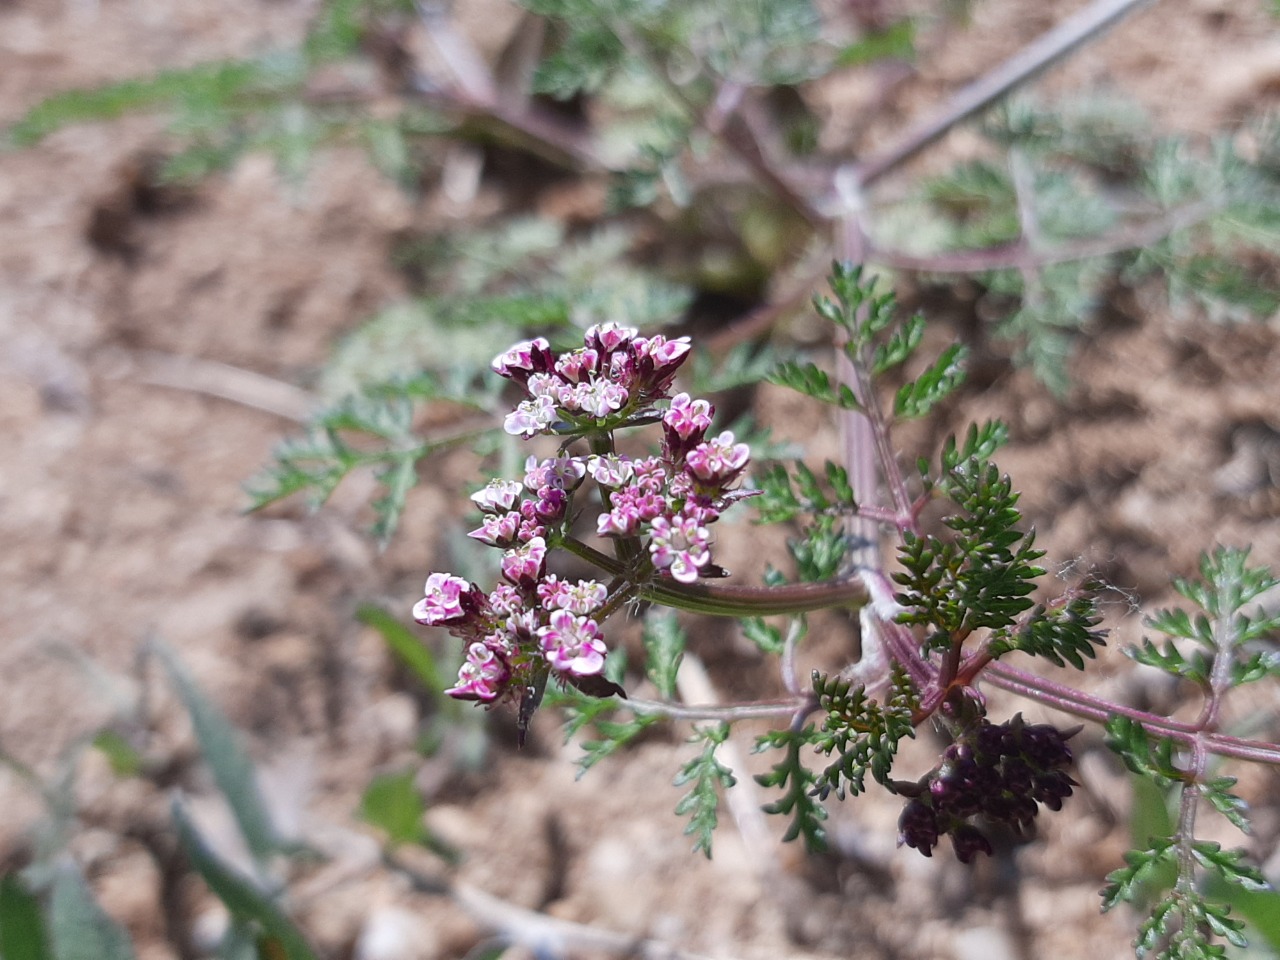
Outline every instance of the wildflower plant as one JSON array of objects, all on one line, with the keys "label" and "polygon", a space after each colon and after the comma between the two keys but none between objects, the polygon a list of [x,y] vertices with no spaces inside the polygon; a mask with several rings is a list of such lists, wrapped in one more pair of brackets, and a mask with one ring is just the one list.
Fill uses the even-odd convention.
[{"label": "wildflower plant", "polygon": [[[1224,732],[1224,704],[1240,686],[1276,683],[1280,613],[1262,602],[1278,583],[1241,549],[1217,549],[1178,591],[1197,612],[1161,611],[1131,658],[1200,691],[1204,709],[1190,721],[1141,710],[1040,675],[1027,664],[1086,670],[1107,639],[1089,578],[1051,596],[1033,531],[1024,524],[1016,485],[994,460],[1009,431],[998,420],[973,425],[906,467],[895,429],[934,414],[965,380],[967,355],[960,343],[923,357],[927,319],[903,315],[863,265],[925,277],[965,276],[980,290],[999,333],[1050,387],[1062,392],[1072,343],[1111,285],[1160,276],[1175,306],[1199,305],[1217,320],[1272,313],[1280,301],[1262,258],[1280,239],[1280,125],[1256,120],[1208,144],[1153,136],[1131,106],[1114,98],[1051,104],[1007,93],[1141,3],[1101,0],[865,157],[823,150],[816,110],[780,110],[806,82],[913,54],[914,23],[863,3],[832,16],[805,0],[629,3],[621,0],[521,0],[543,43],[513,42],[504,56],[528,88],[505,89],[436,4],[383,0],[327,0],[298,51],[184,69],[50,98],[6,133],[25,146],[68,124],[148,108],[172,112],[181,146],[160,168],[169,180],[212,174],[249,149],[269,150],[296,183],[321,144],[357,142],[408,191],[443,175],[439,140],[484,150],[496,145],[608,185],[610,212],[642,207],[659,240],[651,249],[615,222],[580,233],[524,215],[403,246],[399,266],[426,276],[419,298],[386,311],[342,343],[320,385],[325,405],[250,489],[254,508],[300,493],[319,506],[353,470],[372,468],[379,483],[374,535],[390,540],[426,458],[466,446],[493,453],[503,441],[527,446],[522,473],[481,479],[469,538],[498,552],[492,584],[431,570],[411,619],[450,635],[461,666],[449,680],[397,619],[371,608],[362,613],[423,682],[449,695],[442,713],[461,726],[474,708],[512,711],[522,744],[537,710],[554,705],[581,746],[584,773],[662,722],[694,721],[689,758],[674,775],[694,849],[711,856],[722,794],[739,782],[724,753],[744,721],[772,723],[754,742],[774,763],[758,780],[791,839],[814,851],[826,845],[827,804],[878,787],[901,801],[897,842],[926,856],[948,847],[963,864],[993,853],[998,834],[1030,837],[1041,814],[1072,802],[1083,721],[1098,725],[1130,771],[1175,805],[1178,814],[1135,846],[1103,891],[1103,907],[1139,905],[1138,957],[1209,958],[1244,944],[1243,921],[1280,915],[1276,896],[1247,854],[1198,836],[1199,814],[1210,809],[1247,832],[1250,814],[1222,760],[1280,764],[1280,746]],[[716,418],[713,388],[767,379],[827,407],[852,439],[842,462],[785,463]],[[714,376],[691,337],[650,331],[693,313],[697,292],[749,291],[744,340],[799,312],[825,275],[828,292],[812,302],[836,344],[834,367],[745,341]],[[677,690],[687,635],[675,612],[736,618],[744,637],[778,663],[783,694],[746,703],[684,704]],[[745,585],[716,561],[718,522],[727,511],[790,528],[791,577],[771,566],[763,585]],[[879,179],[982,108],[982,155],[885,197],[873,190]],[[246,931],[270,929],[292,957],[311,956],[287,917],[229,882],[175,809],[183,846],[219,897],[254,907],[237,918]],[[812,612],[829,609],[855,617],[846,661],[799,678],[795,664]],[[419,841],[421,805],[410,778],[398,773],[371,786],[366,805],[396,843]],[[641,698],[610,623],[644,610],[642,675],[657,697]],[[907,769],[900,748],[924,729],[940,742],[933,760]],[[1064,718],[1042,723],[993,705],[995,688]],[[250,845],[275,850],[245,793],[235,807]],[[446,430],[424,427],[418,412],[435,403],[458,414]],[[592,106],[590,123],[567,122],[544,98]],[[235,751],[219,782],[251,780]],[[427,69],[410,52],[433,46],[446,69]],[[370,65],[332,87],[336,64]],[[24,891],[0,885],[0,913]],[[496,335],[512,343],[485,368]],[[748,199],[721,211],[728,186]],[[764,303],[768,288],[801,291]],[[731,249],[727,266],[704,252]]]},{"label": "wildflower plant", "polygon": [[[921,317],[899,318],[892,295],[880,293],[859,267],[837,261],[816,311],[839,328],[852,385],[838,382],[811,363],[783,363],[772,378],[838,410],[854,411],[870,423],[890,504],[861,503],[844,467],[773,466],[753,482],[749,447],[728,431],[715,432],[713,404],[674,390],[691,343],[616,325],[593,326],[578,347],[556,353],[544,338],[522,341],[494,359],[493,370],[520,387],[503,429],[520,439],[554,438],[555,457],[529,456],[521,480],[495,479],[471,497],[483,519],[470,536],[501,551],[501,581],[489,591],[449,573],[432,573],[412,615],[420,624],[444,628],[464,643],[467,656],[449,696],[488,705],[512,702],[521,741],[550,684],[571,710],[571,734],[592,723],[602,739],[585,742],[584,771],[662,718],[689,715],[673,694],[685,640],[677,625],[660,618],[646,638],[647,672],[664,699],[631,703],[622,684],[606,675],[609,618],[632,611],[635,601],[743,619],[747,635],[782,658],[790,696],[770,703],[729,705],[696,714],[714,723],[695,732],[701,751],[678,772],[675,783],[694,785],[678,805],[699,850],[710,856],[720,794],[737,780],[715,755],[739,720],[774,716],[787,724],[757,738],[757,749],[784,755],[758,783],[781,794],[764,809],[790,819],[786,837],[822,849],[826,801],[861,794],[870,780],[903,799],[897,842],[930,857],[945,837],[961,863],[993,853],[993,828],[1029,837],[1042,810],[1059,811],[1074,793],[1072,741],[1083,727],[992,715],[982,686],[1001,687],[1070,715],[1106,723],[1110,744],[1136,773],[1182,788],[1177,831],[1132,856],[1104,893],[1104,907],[1147,894],[1160,864],[1177,864],[1176,880],[1139,931],[1139,956],[1216,956],[1215,937],[1241,944],[1243,924],[1223,901],[1204,894],[1201,873],[1252,892],[1270,888],[1243,855],[1194,838],[1195,809],[1203,802],[1246,829],[1245,803],[1231,792],[1234,779],[1208,774],[1210,755],[1280,762],[1276,747],[1226,736],[1217,729],[1223,699],[1232,687],[1276,676],[1276,654],[1259,644],[1276,635],[1280,617],[1241,612],[1277,581],[1247,564],[1247,551],[1224,550],[1205,560],[1204,582],[1177,585],[1205,614],[1163,612],[1150,625],[1203,648],[1192,655],[1147,641],[1132,657],[1202,686],[1207,708],[1194,725],[1112,704],[1005,662],[1016,654],[1082,670],[1106,641],[1090,580],[1038,601],[1045,573],[1032,531],[1024,529],[1012,482],[991,459],[1008,432],[994,421],[947,440],[936,463],[921,458],[914,480],[899,470],[892,435],[894,423],[928,413],[963,381],[963,351],[950,347],[882,405],[878,392],[882,375],[907,363],[921,345]],[[790,544],[802,581],[749,587],[730,582],[713,557],[714,525],[724,511],[747,499],[764,522],[812,517],[804,538]],[[807,690],[786,674],[804,627],[797,618],[786,639],[760,616],[803,613],[826,607],[859,611],[862,658],[833,673],[814,672]],[[868,521],[896,534],[898,571],[850,563],[852,539],[835,526]],[[933,767],[904,777],[897,769],[899,745],[926,724],[946,741]],[[549,569],[558,551],[597,566],[601,579],[565,580]],[[656,454],[624,454],[623,433],[654,432]],[[605,719],[616,708],[634,712],[630,722]],[[945,512],[937,526],[923,519],[939,503]]]}]

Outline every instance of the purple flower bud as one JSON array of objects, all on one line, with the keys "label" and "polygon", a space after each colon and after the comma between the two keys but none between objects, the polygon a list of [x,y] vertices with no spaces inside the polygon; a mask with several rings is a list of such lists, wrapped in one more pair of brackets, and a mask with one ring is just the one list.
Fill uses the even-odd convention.
[{"label": "purple flower bud", "polygon": [[535,511],[538,517],[549,523],[555,523],[566,515],[568,503],[568,494],[562,489],[554,487],[544,487],[539,490],[539,497],[535,504]]},{"label": "purple flower bud", "polygon": [[492,361],[492,369],[501,376],[523,384],[527,383],[531,374],[544,373],[552,369],[553,356],[548,341],[540,337],[533,340],[517,343]]},{"label": "purple flower bud", "polygon": [[936,815],[929,805],[919,799],[911,799],[904,807],[899,819],[899,827],[898,844],[915,848],[926,857],[930,857],[939,839],[939,828]]},{"label": "purple flower bud", "polygon": [[1056,728],[1047,724],[1026,725],[1022,728],[1019,745],[1028,762],[1037,769],[1046,770],[1068,766],[1072,760],[1072,753],[1064,735]]},{"label": "purple flower bud", "polygon": [[584,336],[584,342],[587,348],[596,350],[601,357],[607,357],[619,350],[629,346],[638,333],[637,328],[620,325],[614,322],[594,325],[587,330]]},{"label": "purple flower bud", "polygon": [[1075,782],[1071,777],[1060,771],[1053,771],[1036,777],[1030,792],[1032,798],[1054,811],[1060,810],[1064,799],[1072,795]]},{"label": "purple flower bud", "polygon": [[975,827],[969,824],[960,824],[951,831],[951,837],[954,850],[957,857],[961,862],[968,865],[978,853],[984,853],[989,856],[993,854],[993,849],[990,842],[984,834]]},{"label": "purple flower bud", "polygon": [[1026,795],[1031,793],[1033,782],[1033,772],[1030,766],[1020,758],[1016,757],[1006,757],[1000,768],[1003,782],[1004,789],[1018,795]]}]

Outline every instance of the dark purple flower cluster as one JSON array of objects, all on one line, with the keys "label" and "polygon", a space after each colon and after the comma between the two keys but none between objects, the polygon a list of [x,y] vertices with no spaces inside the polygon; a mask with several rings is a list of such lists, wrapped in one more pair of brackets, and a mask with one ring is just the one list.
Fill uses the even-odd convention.
[{"label": "dark purple flower cluster", "polygon": [[972,732],[948,746],[941,764],[918,783],[922,790],[907,803],[899,819],[899,842],[930,856],[941,835],[950,835],[957,858],[968,864],[978,852],[993,853],[989,839],[971,820],[975,818],[1007,824],[1022,834],[1030,828],[1041,804],[1058,811],[1076,783],[1065,771],[1073,759],[1067,741],[1076,731],[1065,733],[1048,724],[1026,724],[1019,715],[998,726],[982,718]]},{"label": "dark purple flower cluster", "polygon": [[543,433],[603,436],[632,422],[649,423],[660,417],[663,431],[662,456],[636,458],[617,454],[561,455],[551,459],[528,458],[523,481],[494,480],[471,498],[483,513],[482,524],[469,536],[504,551],[501,564],[502,583],[489,593],[453,574],[432,573],[413,614],[418,623],[446,628],[466,644],[467,656],[450,696],[487,703],[524,690],[549,669],[571,683],[599,676],[607,652],[596,615],[608,599],[606,586],[593,580],[568,583],[547,572],[546,555],[567,533],[575,496],[588,477],[598,489],[603,509],[597,516],[596,531],[601,536],[639,540],[655,573],[685,583],[724,573],[712,562],[710,525],[728,505],[745,495],[733,490],[749,462],[749,449],[728,431],[708,439],[714,409],[709,402],[678,393],[663,410],[653,404],[667,400],[672,380],[690,350],[687,338],[641,337],[635,329],[608,323],[587,330],[583,347],[557,355],[542,338],[517,344],[494,360],[493,370],[524,387],[528,395],[505,420],[506,432],[527,438]]}]

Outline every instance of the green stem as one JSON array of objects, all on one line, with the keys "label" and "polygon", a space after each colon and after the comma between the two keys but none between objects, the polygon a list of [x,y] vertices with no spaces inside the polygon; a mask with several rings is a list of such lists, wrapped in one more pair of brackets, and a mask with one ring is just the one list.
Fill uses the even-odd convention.
[{"label": "green stem", "polygon": [[642,583],[623,563],[574,538],[566,537],[562,543],[565,549],[612,575],[624,578],[634,584],[641,598],[677,609],[709,615],[739,617],[796,614],[831,608],[861,608],[868,600],[866,589],[861,580],[849,579],[774,587],[753,587],[705,582],[683,584],[670,579],[645,577]]}]

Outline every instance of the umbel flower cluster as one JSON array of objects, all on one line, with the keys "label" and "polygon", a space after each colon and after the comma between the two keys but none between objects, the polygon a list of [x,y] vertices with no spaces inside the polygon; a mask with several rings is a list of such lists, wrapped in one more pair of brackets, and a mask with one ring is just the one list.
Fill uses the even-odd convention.
[{"label": "umbel flower cluster", "polygon": [[999,725],[982,718],[974,730],[947,746],[941,764],[914,786],[916,795],[906,803],[899,821],[899,842],[930,856],[941,835],[950,835],[957,858],[968,864],[978,852],[992,854],[990,840],[972,820],[980,815],[985,821],[1005,823],[1022,835],[1030,829],[1041,803],[1057,812],[1070,794],[1076,782],[1065,772],[1073,757],[1067,741],[1076,731],[1063,732],[1048,724],[1025,724],[1020,714]]},{"label": "umbel flower cluster", "polygon": [[[450,696],[488,703],[507,697],[520,698],[551,676],[586,689],[583,680],[601,674],[607,652],[600,624],[618,605],[606,584],[595,580],[567,581],[548,571],[548,553],[573,535],[571,527],[587,508],[580,501],[596,496],[595,534],[613,539],[629,568],[628,584],[663,576],[684,584],[725,574],[712,560],[712,526],[723,509],[745,494],[734,491],[749,461],[749,449],[728,431],[708,437],[714,411],[709,401],[669,393],[676,372],[690,351],[688,338],[642,337],[632,328],[606,323],[587,330],[582,347],[556,355],[542,337],[517,344],[493,360],[493,371],[521,386],[526,394],[503,424],[507,433],[525,438],[551,434],[562,439],[559,456],[545,459],[529,456],[522,480],[494,480],[472,497],[484,520],[469,536],[503,551],[500,583],[490,591],[449,573],[432,573],[412,614],[419,624],[443,627],[465,643],[467,654]],[[613,435],[618,428],[659,422],[663,431],[660,455],[634,457],[614,452]],[[588,447],[584,453],[570,453],[576,441]]]}]

